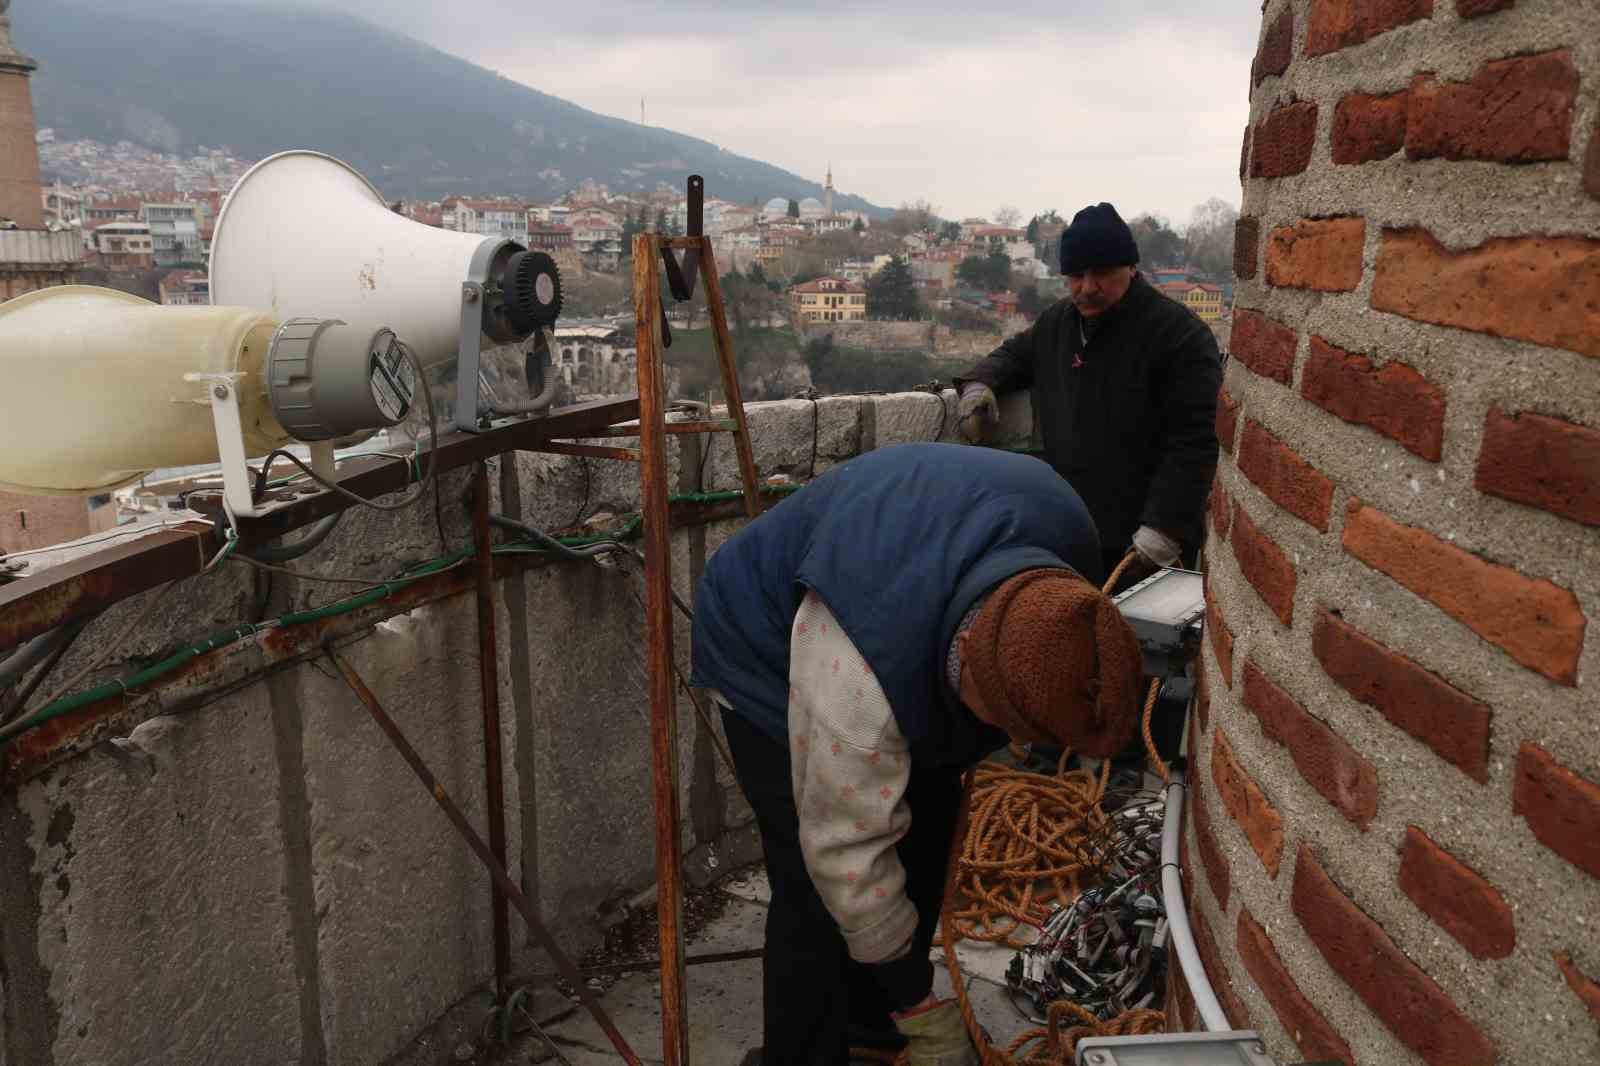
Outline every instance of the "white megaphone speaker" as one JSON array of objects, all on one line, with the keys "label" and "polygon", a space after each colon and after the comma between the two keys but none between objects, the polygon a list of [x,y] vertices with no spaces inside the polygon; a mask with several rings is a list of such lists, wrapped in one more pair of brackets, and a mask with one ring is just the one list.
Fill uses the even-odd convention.
[{"label": "white megaphone speaker", "polygon": [[34,494],[94,494],[124,486],[157,469],[221,461],[226,505],[236,516],[258,515],[245,461],[298,441],[311,443],[314,468],[331,475],[334,439],[398,424],[410,411],[418,369],[400,341],[386,328],[323,318],[280,319],[240,307],[165,307],[113,289],[64,285],[33,292],[0,305],[0,490]]},{"label": "white megaphone speaker", "polygon": [[396,214],[370,182],[345,163],[314,151],[290,151],[271,156],[252,167],[230,193],[216,225],[210,264],[211,295],[214,303],[253,308],[281,320],[312,316],[385,324],[410,346],[426,369],[453,360],[456,366],[455,424],[471,433],[488,426],[488,416],[541,410],[553,393],[554,375],[546,365],[539,389],[543,402],[485,411],[479,398],[481,347],[519,342],[555,321],[561,305],[560,277],[552,258],[504,239],[442,230]]}]

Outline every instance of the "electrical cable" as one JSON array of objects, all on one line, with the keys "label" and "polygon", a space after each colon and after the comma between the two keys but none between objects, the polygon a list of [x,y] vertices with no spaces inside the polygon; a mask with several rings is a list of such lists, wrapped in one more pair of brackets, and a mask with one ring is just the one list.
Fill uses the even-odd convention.
[{"label": "electrical cable", "polygon": [[[14,737],[58,717],[117,694],[148,685],[177,670],[192,659],[269,628],[311,624],[353,612],[384,599],[419,580],[464,564],[473,554],[471,550],[454,552],[407,569],[399,577],[379,582],[323,606],[292,612],[260,624],[244,623],[202,643],[189,646],[131,676],[87,689],[66,697],[55,694],[41,706],[0,729],[0,747]],[[618,541],[635,535],[642,526],[642,516],[634,514],[628,524],[614,534],[560,538],[563,544],[574,547],[605,541]],[[686,493],[668,497],[671,503],[713,504],[743,499],[742,491]],[[494,547],[494,554],[546,554],[546,549],[520,543]],[[258,569],[305,579],[311,575],[250,561]],[[768,495],[787,495],[799,489],[794,485],[763,486],[759,490]],[[61,688],[69,687],[81,678],[82,672]],[[350,579],[349,583],[360,583],[369,579]],[[688,609],[679,601],[679,610]]]},{"label": "electrical cable", "polygon": [[[127,625],[111,640],[106,643],[99,654],[41,701],[44,708],[54,704],[80,680],[103,664],[111,655],[122,647],[140,625],[148,621],[148,615],[154,608],[179,582],[170,580],[158,590],[150,601],[142,610],[130,612],[133,616]],[[32,726],[35,715],[22,716],[0,729],[0,740],[6,739]]]},{"label": "electrical cable", "polygon": [[92,538],[45,547],[7,553],[0,553],[0,561],[3,561],[87,547],[126,536],[158,532],[163,529],[196,521],[205,521],[205,517],[196,513],[184,518],[168,519],[153,523],[131,524]]},{"label": "electrical cable", "polygon": [[[49,636],[61,636],[65,638],[54,644],[43,664],[28,682],[15,692],[0,699],[0,726],[21,715],[36,691],[69,651],[77,637],[97,615],[83,621],[60,627]],[[17,680],[22,679],[19,673]]]},{"label": "electrical cable", "polygon": [[266,563],[279,563],[291,561],[303,556],[322,544],[339,523],[344,513],[340,511],[318,520],[300,539],[289,544],[275,545],[264,545],[243,554],[255,560]]},{"label": "electrical cable", "polygon": [[623,546],[615,541],[601,541],[582,547],[570,547],[545,532],[504,515],[490,513],[489,522],[493,525],[515,532],[535,541],[556,554],[568,559],[588,561],[599,555],[621,550]]}]

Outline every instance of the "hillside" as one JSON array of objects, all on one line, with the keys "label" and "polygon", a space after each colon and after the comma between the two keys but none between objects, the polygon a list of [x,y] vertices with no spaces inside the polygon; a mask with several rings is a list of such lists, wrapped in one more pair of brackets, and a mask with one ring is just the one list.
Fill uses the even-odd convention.
[{"label": "hillside", "polygon": [[[590,178],[617,191],[646,190],[663,181],[679,189],[689,172],[703,173],[711,194],[738,201],[821,195],[821,186],[773,166],[723,151],[706,141],[597,114],[362,20],[335,13],[260,5],[208,5],[189,0],[116,2],[109,0],[20,0],[11,10],[18,47],[41,62],[33,83],[38,122],[64,139],[127,140],[159,150],[187,154],[201,145],[232,148],[241,157],[261,157],[288,148],[319,149],[349,161],[393,197],[435,198],[452,192],[550,198]],[[838,196],[840,208],[877,210],[859,197]]]}]

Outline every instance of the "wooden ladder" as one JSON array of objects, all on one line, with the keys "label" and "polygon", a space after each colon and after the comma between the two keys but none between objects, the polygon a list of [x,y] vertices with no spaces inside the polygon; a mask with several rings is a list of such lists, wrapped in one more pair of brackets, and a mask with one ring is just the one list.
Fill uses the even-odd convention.
[{"label": "wooden ladder", "polygon": [[[638,423],[609,427],[606,435],[639,437],[637,449],[568,441],[542,443],[537,450],[585,457],[639,462],[646,594],[645,604],[660,962],[663,1056],[664,1066],[686,1066],[689,1061],[682,898],[683,883],[678,776],[679,758],[672,614],[673,609],[667,435],[728,432],[734,439],[746,515],[753,520],[762,510],[758,479],[719,277],[710,239],[704,236],[666,236],[648,233],[633,237],[633,278],[637,347]],[[696,272],[704,290],[729,417],[717,420],[709,409],[702,420],[668,422],[664,361],[667,328],[660,293],[664,268],[676,288],[682,286],[685,267]],[[699,190],[691,177],[691,198]]]}]

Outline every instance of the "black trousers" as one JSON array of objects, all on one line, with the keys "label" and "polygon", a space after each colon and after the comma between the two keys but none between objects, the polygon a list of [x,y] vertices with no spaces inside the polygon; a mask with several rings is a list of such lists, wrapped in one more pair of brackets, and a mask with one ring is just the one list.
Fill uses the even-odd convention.
[{"label": "black trousers", "polygon": [[911,827],[897,848],[906,873],[906,892],[921,916],[909,953],[900,960],[871,967],[852,961],[836,923],[823,904],[808,873],[801,850],[788,747],[748,723],[738,712],[724,710],[723,721],[739,783],[753,808],[761,836],[772,897],[767,916],[763,978],[764,1040],[763,1066],[845,1066],[850,1046],[893,1046],[900,1042],[889,1013],[918,1003],[931,989],[933,974],[929,954],[942,902],[946,865],[961,803],[960,770],[950,768],[913,768],[906,797],[911,813]]}]

